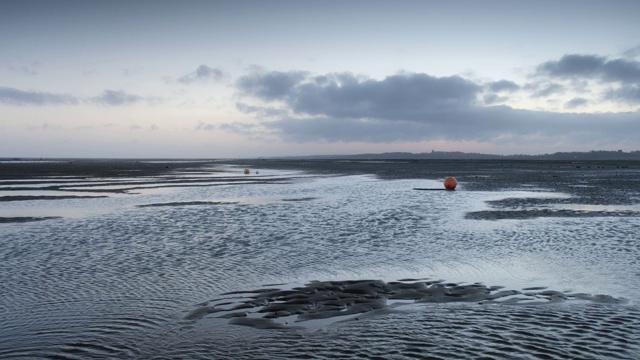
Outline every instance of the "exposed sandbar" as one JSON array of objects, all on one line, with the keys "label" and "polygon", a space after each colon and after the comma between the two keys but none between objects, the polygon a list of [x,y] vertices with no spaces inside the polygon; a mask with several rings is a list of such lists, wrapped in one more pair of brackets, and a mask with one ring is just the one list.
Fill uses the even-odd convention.
[{"label": "exposed sandbar", "polygon": [[53,216],[51,217],[0,217],[0,223],[21,223],[39,221],[47,220],[52,219],[57,219],[62,217]]},{"label": "exposed sandbar", "polygon": [[214,164],[214,160],[185,161],[130,159],[62,159],[58,161],[33,161],[29,162],[13,161],[0,163],[0,180],[11,179],[26,179],[60,177],[117,177],[132,177],[164,175],[179,170],[186,170]]},{"label": "exposed sandbar", "polygon": [[51,200],[74,199],[83,199],[100,198],[104,198],[109,196],[85,196],[63,195],[56,196],[36,195],[17,195],[15,196],[0,196],[0,202],[17,201],[42,200]]},{"label": "exposed sandbar", "polygon": [[220,295],[225,297],[199,304],[185,316],[185,320],[196,321],[210,314],[216,317],[230,319],[232,324],[251,326],[257,328],[283,328],[283,323],[276,320],[283,318],[295,323],[326,319],[341,319],[345,317],[370,313],[374,311],[389,308],[398,302],[431,303],[464,302],[485,305],[493,304],[514,305],[520,304],[536,305],[572,301],[583,301],[612,304],[625,303],[626,299],[613,297],[609,295],[596,295],[549,290],[545,287],[531,287],[520,290],[503,290],[501,286],[488,286],[479,283],[467,284],[445,283],[441,280],[422,280],[410,282],[404,281],[385,282],[381,280],[346,280],[344,281],[315,281],[302,286],[289,289],[271,288],[228,292]]}]

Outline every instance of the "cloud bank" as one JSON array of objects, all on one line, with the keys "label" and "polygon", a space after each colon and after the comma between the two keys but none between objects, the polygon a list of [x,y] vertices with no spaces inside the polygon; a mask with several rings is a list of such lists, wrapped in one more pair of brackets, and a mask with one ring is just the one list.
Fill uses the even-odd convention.
[{"label": "cloud bank", "polygon": [[127,93],[121,90],[117,91],[113,90],[104,90],[102,94],[98,96],[88,98],[84,98],[70,95],[44,92],[28,91],[7,87],[0,87],[0,103],[8,105],[29,106],[62,105],[97,104],[111,106],[118,106],[129,105],[144,101],[155,102],[159,99],[148,97],[144,97]]},{"label": "cloud bank", "polygon": [[[248,114],[254,114],[260,119],[263,127],[285,140],[299,142],[315,141],[334,142],[367,142],[382,143],[437,140],[515,143],[526,141],[557,143],[605,143],[637,142],[634,134],[640,133],[640,112],[614,113],[562,113],[516,109],[506,106],[487,106],[492,103],[507,100],[496,93],[527,91],[531,97],[548,97],[565,93],[568,89],[560,83],[542,81],[522,87],[511,81],[505,80],[483,85],[458,76],[437,77],[422,73],[405,73],[389,76],[383,79],[371,79],[348,73],[338,73],[315,75],[300,71],[280,72],[258,71],[240,78],[236,84],[239,95],[246,101],[237,104],[238,109]],[[594,77],[627,85],[609,91],[609,96],[627,99],[640,99],[636,84],[632,81],[637,63],[612,61],[597,57],[566,56],[558,61],[542,64],[537,69],[537,75],[549,78],[582,77]],[[575,109],[588,104],[589,100],[578,96],[565,103],[565,109]]]},{"label": "cloud bank", "polygon": [[285,103],[292,112],[305,115],[320,115],[339,118],[375,118],[413,120],[420,120],[430,113],[461,110],[473,105],[481,87],[469,81],[457,76],[438,78],[423,74],[407,74],[390,76],[382,80],[361,79],[350,73],[333,74],[305,78],[302,72],[253,74],[239,79],[238,86],[243,93],[265,101],[280,101]]},{"label": "cloud bank", "polygon": [[574,54],[563,56],[559,61],[548,61],[538,66],[536,74],[562,78],[576,77],[585,78],[596,78],[610,82],[618,82],[626,84],[637,84],[640,80],[640,62],[631,60],[619,59],[609,60],[605,57],[594,55],[581,55]]},{"label": "cloud bank", "polygon": [[[506,78],[496,81],[471,80],[461,76],[434,76],[426,73],[404,72],[377,79],[348,72],[317,74],[299,70],[283,71],[269,71],[256,67],[235,80],[236,110],[251,117],[253,121],[218,122],[214,119],[198,122],[191,130],[216,133],[224,131],[252,138],[282,139],[292,142],[336,142],[381,143],[436,141],[456,141],[501,144],[565,145],[570,148],[580,144],[628,144],[636,148],[640,143],[636,135],[640,132],[640,111],[614,112],[593,112],[594,106],[607,102],[617,105],[640,106],[640,62],[633,58],[636,50],[627,52],[627,58],[612,58],[596,55],[568,54],[554,60],[544,62],[533,68],[529,77],[521,85]],[[115,107],[158,101],[121,90],[105,90],[97,96],[89,97],[0,87],[0,104],[15,106],[79,105],[86,104]],[[176,80],[184,84],[217,81],[226,75],[220,70],[201,64],[196,70]],[[529,100],[528,110],[508,106],[512,99]],[[557,111],[532,110],[531,104],[552,104]]]},{"label": "cloud bank", "polygon": [[[603,99],[634,104],[640,104],[640,61],[622,58],[614,59],[609,59],[603,56],[593,55],[569,54],[558,60],[545,62],[537,67],[535,75],[553,79],[595,81],[610,88],[604,92]],[[630,56],[637,54],[638,48],[628,50],[625,55]]]}]

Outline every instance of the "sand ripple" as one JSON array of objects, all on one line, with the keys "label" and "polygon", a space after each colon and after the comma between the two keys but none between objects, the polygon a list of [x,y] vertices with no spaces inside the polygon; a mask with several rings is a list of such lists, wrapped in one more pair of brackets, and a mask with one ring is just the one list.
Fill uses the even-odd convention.
[{"label": "sand ripple", "polygon": [[[638,216],[615,214],[638,206],[637,170],[629,171],[622,180],[609,182],[611,173],[551,177],[547,172],[495,168],[479,169],[476,162],[465,169],[484,178],[460,177],[460,191],[412,191],[414,187],[439,186],[424,179],[444,164],[386,164],[391,182],[371,176],[330,176],[297,178],[276,173],[269,178],[239,176],[235,182],[217,174],[170,174],[160,179],[124,178],[91,184],[81,179],[46,180],[31,191],[64,191],[76,196],[80,190],[109,198],[9,201],[2,202],[3,216],[33,218],[66,216],[55,220],[0,224],[0,358],[280,359],[285,358],[523,358],[638,359],[640,333]],[[516,211],[512,219],[529,210],[589,211],[591,216],[549,216],[521,221],[479,221],[464,214],[487,210]],[[448,163],[438,174],[459,168]],[[122,193],[134,188],[138,194]]]},{"label": "sand ripple", "polygon": [[[440,359],[474,359],[481,358],[504,359],[565,359],[569,358],[590,359],[637,359],[640,354],[640,344],[636,337],[640,329],[640,308],[588,302],[577,303],[567,303],[530,306],[479,306],[466,303],[423,303],[409,311],[386,309],[370,317],[362,316],[338,323],[331,327],[311,333],[292,327],[285,329],[274,326],[249,332],[229,328],[224,335],[216,333],[220,341],[207,342],[200,339],[197,331],[191,332],[192,341],[186,340],[172,345],[169,355],[203,359],[208,357],[249,359],[254,358],[276,359],[281,358],[296,358],[319,359],[334,358],[357,359],[363,358],[408,359],[417,358]],[[207,328],[200,336],[209,333]],[[240,336],[245,341],[237,341]]]},{"label": "sand ripple", "polygon": [[283,328],[290,323],[303,324],[307,321],[326,319],[336,319],[322,323],[326,325],[352,315],[366,315],[377,309],[402,306],[407,301],[418,303],[437,303],[470,302],[482,304],[538,305],[574,301],[608,304],[616,304],[627,303],[626,299],[601,294],[573,293],[566,291],[549,290],[543,287],[526,288],[521,291],[513,290],[505,290],[500,286],[488,287],[480,283],[468,284],[446,283],[442,280],[426,280],[416,281],[412,279],[392,282],[378,280],[314,281],[303,286],[286,289],[276,288],[263,288],[245,291],[236,291],[220,294],[224,297],[200,304],[185,315],[185,320],[198,320],[210,314],[215,317],[228,318],[230,324],[243,325],[259,328]]}]

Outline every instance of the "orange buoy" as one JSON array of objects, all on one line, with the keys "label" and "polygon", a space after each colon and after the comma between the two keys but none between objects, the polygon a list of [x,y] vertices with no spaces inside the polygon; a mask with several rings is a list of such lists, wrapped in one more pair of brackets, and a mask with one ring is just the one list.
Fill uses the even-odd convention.
[{"label": "orange buoy", "polygon": [[248,169],[244,169],[244,174],[250,174],[250,170]]},{"label": "orange buoy", "polygon": [[457,185],[457,182],[455,178],[453,177],[447,177],[444,181],[444,187],[448,190],[454,190]]}]

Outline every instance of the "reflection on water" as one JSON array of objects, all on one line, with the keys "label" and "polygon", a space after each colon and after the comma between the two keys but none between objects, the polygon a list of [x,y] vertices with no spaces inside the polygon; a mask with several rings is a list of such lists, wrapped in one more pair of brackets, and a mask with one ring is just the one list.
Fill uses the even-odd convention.
[{"label": "reflection on water", "polygon": [[[56,214],[66,217],[34,223],[0,224],[0,339],[0,357],[71,358],[181,358],[413,357],[576,358],[636,358],[640,353],[640,310],[638,217],[555,217],[488,221],[466,218],[465,213],[495,208],[489,201],[517,198],[569,198],[566,194],[519,188],[498,192],[466,190],[462,181],[457,191],[416,191],[412,188],[441,188],[441,182],[428,180],[381,180],[367,175],[311,177],[265,169],[256,169],[281,181],[176,187],[169,189],[138,189],[140,193],[96,199],[74,199],[3,202],[0,216],[36,216]],[[376,295],[363,302],[368,288],[356,288],[337,300],[326,295],[324,306],[336,306],[338,300],[355,299],[347,307],[370,305],[373,310],[348,317],[336,312],[329,322],[319,318],[301,329],[273,330],[251,327],[235,325],[206,311],[198,320],[187,317],[193,310],[214,305],[227,308],[248,303],[227,293],[273,287],[288,289],[315,281],[364,280],[389,284],[402,279],[431,279],[461,285],[482,284],[511,290],[544,289],[626,298],[627,304],[590,302],[516,306],[481,304],[476,302],[412,303],[410,294],[396,301],[390,289],[383,295],[403,306],[380,306]],[[260,302],[248,310],[250,318],[260,318],[271,298],[254,297]],[[296,318],[280,316],[282,324]]]}]

